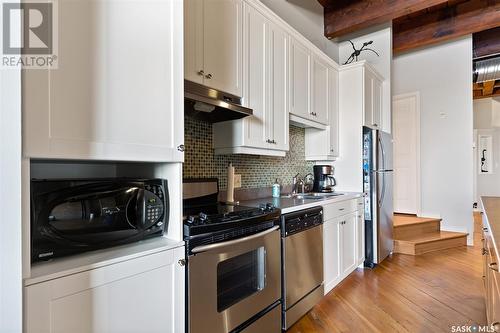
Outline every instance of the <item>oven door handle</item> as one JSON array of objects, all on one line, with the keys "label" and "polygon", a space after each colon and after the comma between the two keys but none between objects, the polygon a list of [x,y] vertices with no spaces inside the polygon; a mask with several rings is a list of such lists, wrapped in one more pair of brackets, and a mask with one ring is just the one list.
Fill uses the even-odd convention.
[{"label": "oven door handle", "polygon": [[261,232],[245,237],[228,241],[212,244],[194,247],[191,252],[197,254],[195,253],[200,253],[224,247],[241,243],[254,239],[264,236],[270,233],[279,229],[279,225],[276,225],[271,228]]}]

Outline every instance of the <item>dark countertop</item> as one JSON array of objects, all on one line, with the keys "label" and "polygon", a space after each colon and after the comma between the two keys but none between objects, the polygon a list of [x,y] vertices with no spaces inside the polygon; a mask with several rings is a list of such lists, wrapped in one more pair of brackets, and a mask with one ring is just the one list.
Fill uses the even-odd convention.
[{"label": "dark countertop", "polygon": [[251,200],[240,201],[239,205],[253,207],[257,207],[261,204],[271,203],[276,207],[281,209],[282,214],[284,214],[299,210],[310,208],[317,206],[321,206],[333,203],[362,197],[363,193],[345,192],[338,192],[342,194],[342,195],[332,197],[328,197],[317,199],[301,199],[285,197],[276,198],[270,197]]}]

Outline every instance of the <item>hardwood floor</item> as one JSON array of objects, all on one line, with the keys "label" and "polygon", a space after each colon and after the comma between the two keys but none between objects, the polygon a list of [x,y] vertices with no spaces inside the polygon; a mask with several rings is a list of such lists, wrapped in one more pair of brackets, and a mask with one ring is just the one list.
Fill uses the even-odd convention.
[{"label": "hardwood floor", "polygon": [[322,332],[451,332],[451,325],[484,325],[486,321],[482,279],[482,261],[480,236],[475,234],[475,246],[449,249],[414,256],[399,254],[394,254],[373,270],[365,269],[358,269],[354,272],[326,296],[318,305],[291,328],[288,333]]}]

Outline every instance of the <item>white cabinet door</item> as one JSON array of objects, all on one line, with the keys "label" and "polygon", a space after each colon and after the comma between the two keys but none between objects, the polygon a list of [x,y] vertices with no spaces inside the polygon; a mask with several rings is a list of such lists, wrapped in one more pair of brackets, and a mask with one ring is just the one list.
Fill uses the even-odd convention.
[{"label": "white cabinet door", "polygon": [[311,54],[307,48],[296,40],[291,38],[290,67],[291,102],[290,113],[306,119],[310,118],[311,94],[311,75],[310,71],[311,67]]},{"label": "white cabinet door", "polygon": [[341,223],[340,225],[341,219],[331,219],[324,222],[323,229],[323,247],[324,269],[324,280],[325,294],[332,290],[335,285],[340,281],[341,275]]},{"label": "white cabinet door", "polygon": [[372,114],[373,126],[376,128],[381,129],[383,128],[382,117],[382,97],[383,99],[382,83],[378,78],[374,78],[373,81],[373,92],[372,101],[373,105]]},{"label": "white cabinet door", "polygon": [[289,147],[289,97],[288,66],[289,36],[286,31],[274,24],[269,24],[270,30],[269,34],[270,40],[270,75],[271,73],[269,88],[270,110],[272,114],[270,126],[272,133],[273,148],[281,150],[288,151]]},{"label": "white cabinet door", "polygon": [[358,266],[363,264],[365,257],[365,230],[364,217],[364,213],[363,209],[361,209],[357,211],[357,216],[355,226],[356,224],[356,265]]},{"label": "white cabinet door", "polygon": [[330,83],[328,75],[330,66],[317,56],[313,55],[312,60],[312,90],[311,119],[320,123],[327,125],[328,123],[328,117],[329,109],[328,100],[330,89]]},{"label": "white cabinet door", "polygon": [[242,0],[212,0],[204,2],[203,19],[203,46],[204,64],[203,68],[205,73],[204,85],[233,94],[237,96],[242,96]]},{"label": "white cabinet door", "polygon": [[374,122],[373,117],[373,85],[374,77],[370,72],[365,69],[364,80],[364,97],[363,95],[364,101],[364,125],[367,126],[372,127]]},{"label": "white cabinet door", "polygon": [[327,130],[328,131],[330,147],[329,148],[329,154],[334,158],[339,157],[339,103],[338,99],[339,83],[339,75],[337,69],[330,67],[328,71],[329,88],[328,95],[328,113],[329,111],[328,122],[329,126]]},{"label": "white cabinet door", "polygon": [[188,80],[202,84],[204,80],[203,59],[203,23],[204,21],[203,16],[204,0],[184,0],[184,78]]},{"label": "white cabinet door", "polygon": [[178,248],[139,258],[25,287],[24,294],[25,332],[30,333],[93,333],[108,332],[112,333],[127,332],[184,332],[184,268],[177,263],[184,257],[184,248]]},{"label": "white cabinet door", "polygon": [[[269,74],[268,57],[269,48],[268,37],[269,24],[267,19],[258,11],[251,6],[245,5],[244,10],[244,21],[245,39],[244,51],[245,67],[244,71],[247,84],[247,89],[244,94],[247,105],[253,110],[253,115],[242,120],[244,124],[244,144],[249,147],[264,148],[269,147],[271,138],[272,132],[268,127],[271,119],[270,110],[268,102],[269,98],[268,91],[269,93],[268,78]],[[227,124],[231,127],[231,122]]]},{"label": "white cabinet door", "polygon": [[357,211],[343,216],[341,219],[341,226],[342,230],[341,239],[341,251],[342,261],[341,259],[342,267],[342,276],[344,277],[351,273],[355,269],[356,265],[356,242],[357,238],[356,233]]},{"label": "white cabinet door", "polygon": [[58,60],[60,68],[52,70],[27,70],[23,72],[23,85],[24,155],[28,157],[80,159],[153,161],[182,161],[183,125],[183,81],[182,58],[183,54],[182,1],[148,1],[144,3],[115,1],[60,0],[58,6],[59,38]]},{"label": "white cabinet door", "polygon": [[365,116],[364,125],[368,126],[373,128],[382,129],[382,109],[383,87],[383,82],[379,79],[377,75],[372,72],[369,68],[364,68],[364,102],[365,111],[364,109]]}]

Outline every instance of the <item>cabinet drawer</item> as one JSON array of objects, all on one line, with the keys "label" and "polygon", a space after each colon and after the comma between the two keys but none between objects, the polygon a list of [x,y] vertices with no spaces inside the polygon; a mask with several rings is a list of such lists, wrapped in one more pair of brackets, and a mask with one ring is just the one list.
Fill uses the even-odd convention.
[{"label": "cabinet drawer", "polygon": [[353,212],[357,211],[358,209],[362,208],[363,202],[362,198],[354,199],[326,205],[323,207],[324,217],[324,221],[334,218]]}]

